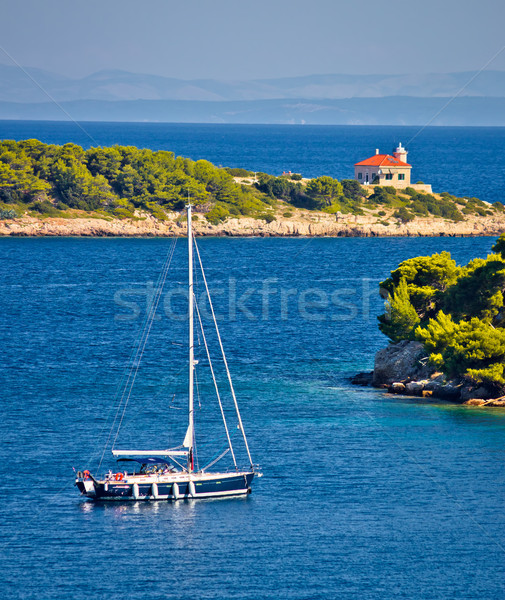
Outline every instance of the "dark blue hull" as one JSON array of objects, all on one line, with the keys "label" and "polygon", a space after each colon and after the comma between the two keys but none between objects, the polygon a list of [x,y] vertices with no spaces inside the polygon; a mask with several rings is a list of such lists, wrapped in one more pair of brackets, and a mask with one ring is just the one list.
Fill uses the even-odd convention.
[{"label": "dark blue hull", "polygon": [[247,472],[234,475],[224,474],[218,474],[214,477],[199,478],[198,474],[189,481],[178,480],[174,482],[142,482],[136,483],[132,481],[99,481],[93,480],[93,485],[78,479],[76,484],[81,493],[95,500],[112,501],[116,500],[133,501],[174,500],[188,498],[212,498],[245,495],[251,492],[250,486],[254,477],[254,472]]}]

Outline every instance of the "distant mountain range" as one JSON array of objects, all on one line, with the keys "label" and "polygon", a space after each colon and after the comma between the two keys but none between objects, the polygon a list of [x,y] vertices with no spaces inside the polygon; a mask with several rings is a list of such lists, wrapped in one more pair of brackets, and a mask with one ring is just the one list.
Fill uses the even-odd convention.
[{"label": "distant mountain range", "polygon": [[69,114],[75,120],[171,121],[192,122],[350,124],[400,124],[411,125],[426,124],[451,97],[458,96],[432,123],[440,125],[505,125],[505,71],[485,71],[475,77],[473,72],[414,75],[323,75],[244,81],[186,80],[114,70],[98,72],[83,78],[75,79],[38,69],[0,65],[0,119],[39,119],[66,120]]}]

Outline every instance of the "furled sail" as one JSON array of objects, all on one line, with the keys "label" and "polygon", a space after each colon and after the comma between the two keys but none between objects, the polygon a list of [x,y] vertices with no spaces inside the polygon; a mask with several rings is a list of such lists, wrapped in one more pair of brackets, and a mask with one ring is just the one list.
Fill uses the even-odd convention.
[{"label": "furled sail", "polygon": [[192,448],[193,444],[193,424],[189,424],[183,443],[183,447],[188,448]]}]

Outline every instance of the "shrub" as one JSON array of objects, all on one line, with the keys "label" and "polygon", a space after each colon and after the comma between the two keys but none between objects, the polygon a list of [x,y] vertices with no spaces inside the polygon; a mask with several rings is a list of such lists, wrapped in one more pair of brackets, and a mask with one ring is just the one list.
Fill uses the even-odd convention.
[{"label": "shrub", "polygon": [[122,207],[117,207],[113,209],[113,214],[118,217],[123,218],[133,218],[134,216],[133,212],[126,208]]},{"label": "shrub", "polygon": [[37,201],[32,203],[29,208],[34,211],[39,213],[44,216],[54,217],[58,216],[59,212],[55,206],[51,202],[47,201]]},{"label": "shrub", "polygon": [[0,220],[14,219],[18,216],[17,212],[13,209],[0,209]]},{"label": "shrub", "polygon": [[[373,188],[375,192],[368,197],[368,202],[374,204],[392,205],[394,201],[398,199],[396,195],[396,190],[391,186],[377,186]],[[393,194],[387,191],[393,189]]]},{"label": "shrub", "polygon": [[393,217],[397,219],[402,223],[407,223],[415,219],[415,215],[414,215],[408,210],[405,207],[401,207],[395,211],[393,215]]},{"label": "shrub", "polygon": [[366,193],[363,187],[355,180],[344,179],[341,182],[343,190],[343,194],[349,201],[358,202],[362,202],[366,194]]},{"label": "shrub", "polygon": [[242,168],[232,168],[226,167],[224,170],[229,174],[234,177],[247,177],[254,176],[254,172],[252,172]]},{"label": "shrub", "polygon": [[[330,214],[335,214],[342,211],[342,206],[338,203],[334,203],[321,209],[321,211]],[[350,212],[349,208],[347,210],[343,212]]]},{"label": "shrub", "polygon": [[292,173],[291,176],[291,180],[297,181],[301,181],[302,179],[302,175],[297,173]]},{"label": "shrub", "polygon": [[301,183],[292,181],[286,177],[276,177],[260,173],[262,174],[258,174],[258,180],[255,186],[258,190],[266,194],[273,199],[277,198],[291,201],[297,198],[301,194],[302,188]]},{"label": "shrub", "polygon": [[276,217],[271,213],[264,213],[260,215],[257,217],[267,222],[268,223],[270,223],[276,220]]},{"label": "shrub", "polygon": [[283,213],[283,217],[288,218],[292,217],[293,216],[293,212],[291,211],[286,211]]},{"label": "shrub", "polygon": [[216,204],[205,216],[205,217],[211,224],[216,225],[220,223],[225,221],[230,215],[228,208],[225,206],[220,204]]}]

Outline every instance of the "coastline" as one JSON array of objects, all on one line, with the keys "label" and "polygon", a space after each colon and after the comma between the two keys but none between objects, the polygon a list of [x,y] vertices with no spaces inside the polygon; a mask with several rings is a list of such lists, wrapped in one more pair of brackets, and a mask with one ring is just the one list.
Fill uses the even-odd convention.
[{"label": "coastline", "polygon": [[[200,236],[223,237],[382,237],[497,236],[505,231],[505,215],[497,214],[490,216],[468,216],[464,221],[455,222],[440,218],[418,218],[408,223],[379,221],[376,216],[343,214],[335,215],[298,210],[292,217],[287,218],[278,213],[271,222],[248,217],[231,218],[214,226],[201,217],[194,223],[195,232]],[[0,221],[0,237],[169,237],[186,235],[186,225],[177,213],[166,220],[159,220],[150,215],[132,219],[107,218],[98,216],[91,217],[84,214],[73,218],[37,217],[23,217]]]},{"label": "coastline", "polygon": [[373,372],[361,372],[350,378],[352,384],[365,387],[370,386],[379,389],[388,394],[397,395],[424,400],[437,399],[468,406],[505,408],[505,396],[496,394],[496,390],[491,386],[473,381],[464,376],[450,378],[427,363],[427,354],[423,344],[417,341],[404,341],[392,343],[381,349],[375,355]]}]

